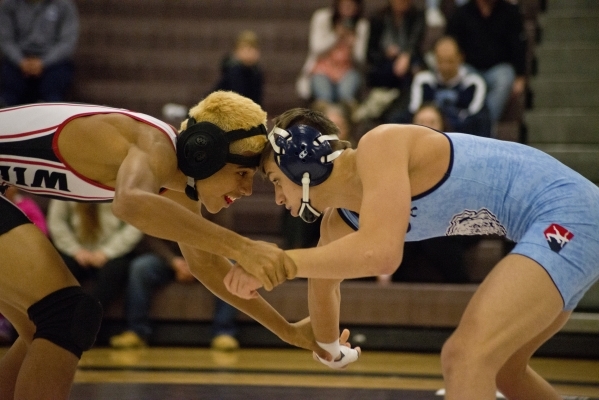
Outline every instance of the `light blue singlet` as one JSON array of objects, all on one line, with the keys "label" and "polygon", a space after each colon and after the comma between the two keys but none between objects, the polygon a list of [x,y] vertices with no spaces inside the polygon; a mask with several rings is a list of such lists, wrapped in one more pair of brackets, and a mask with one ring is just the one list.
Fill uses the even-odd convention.
[{"label": "light blue singlet", "polygon": [[[545,153],[526,145],[457,133],[447,133],[451,143],[452,151],[450,166],[443,180],[430,190],[412,198],[410,225],[405,241],[415,241],[446,235],[502,235],[517,243],[512,253],[522,254],[536,261],[546,269],[563,297],[566,310],[573,309],[584,293],[599,277],[599,188],[582,176]],[[347,210],[340,209],[339,214],[354,229],[358,229],[358,215]]]}]

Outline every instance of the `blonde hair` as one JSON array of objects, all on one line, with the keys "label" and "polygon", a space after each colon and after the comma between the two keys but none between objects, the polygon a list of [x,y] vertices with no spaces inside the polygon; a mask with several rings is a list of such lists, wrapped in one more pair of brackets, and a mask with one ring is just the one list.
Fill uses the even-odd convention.
[{"label": "blonde hair", "polygon": [[[204,121],[209,122],[217,126],[226,132],[238,129],[248,129],[262,124],[266,125],[267,115],[265,111],[257,104],[250,99],[230,91],[215,91],[209,95],[189,110],[189,116],[193,117],[197,122]],[[254,136],[247,138],[231,142],[229,151],[234,154],[238,154],[242,155],[249,152],[254,154],[262,152],[267,141],[266,136]],[[180,132],[187,128],[187,119],[181,123]]]},{"label": "blonde hair", "polygon": [[254,48],[259,48],[258,35],[253,31],[249,30],[245,30],[240,32],[236,39],[235,48],[237,49],[243,46],[246,46]]}]

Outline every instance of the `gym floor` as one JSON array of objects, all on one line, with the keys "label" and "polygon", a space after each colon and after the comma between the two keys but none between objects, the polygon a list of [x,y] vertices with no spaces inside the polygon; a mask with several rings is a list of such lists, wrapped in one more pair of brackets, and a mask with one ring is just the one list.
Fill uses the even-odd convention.
[{"label": "gym floor", "polygon": [[[376,352],[366,350],[359,361],[343,371],[333,371],[314,361],[309,352],[295,349],[243,349],[232,352],[222,352],[196,347],[156,347],[133,350],[114,350],[107,347],[97,347],[83,355],[70,399],[77,400],[89,400],[118,399],[122,400],[193,399],[243,400],[262,399],[351,399],[439,399],[443,386],[439,356],[433,353]],[[550,382],[568,399],[599,399],[599,359],[546,358],[532,359],[532,367]],[[7,348],[0,348],[1,356]]]}]

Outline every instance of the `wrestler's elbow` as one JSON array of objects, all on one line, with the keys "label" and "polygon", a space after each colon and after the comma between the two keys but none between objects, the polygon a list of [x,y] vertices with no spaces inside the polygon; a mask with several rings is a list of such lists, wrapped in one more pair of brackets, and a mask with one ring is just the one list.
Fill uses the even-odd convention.
[{"label": "wrestler's elbow", "polygon": [[367,260],[366,264],[368,267],[370,276],[388,275],[393,274],[401,263],[403,255],[403,252],[401,248],[396,248],[389,246],[379,246],[375,249],[368,250],[366,258]]},{"label": "wrestler's elbow", "polygon": [[135,225],[135,221],[139,218],[142,218],[142,211],[140,205],[141,203],[139,197],[135,195],[135,191],[127,190],[116,190],[112,205],[112,211],[115,216],[123,221],[128,222]]}]

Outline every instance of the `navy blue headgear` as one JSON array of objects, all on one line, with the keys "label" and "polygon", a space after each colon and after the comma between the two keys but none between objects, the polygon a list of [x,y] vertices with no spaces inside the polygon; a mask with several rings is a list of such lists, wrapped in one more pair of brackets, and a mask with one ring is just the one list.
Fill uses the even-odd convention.
[{"label": "navy blue headgear", "polygon": [[181,132],[177,140],[176,149],[179,169],[187,176],[187,186],[185,191],[188,197],[195,201],[199,200],[195,186],[195,180],[206,179],[224,167],[227,162],[247,167],[258,167],[260,159],[260,154],[253,156],[243,156],[229,153],[229,144],[234,141],[254,136],[267,134],[265,126],[261,124],[248,130],[239,129],[226,132],[216,125],[206,121],[198,122],[192,117],[188,117],[188,124],[186,129]]},{"label": "navy blue headgear", "polygon": [[309,198],[309,187],[321,184],[329,177],[333,169],[332,161],[340,155],[343,150],[333,151],[329,140],[339,140],[338,135],[323,135],[316,129],[307,125],[295,125],[284,130],[275,126],[268,136],[275,154],[275,161],[283,173],[295,183],[303,187],[302,204],[298,214],[305,221],[311,223],[317,220],[321,213],[311,206]]}]

